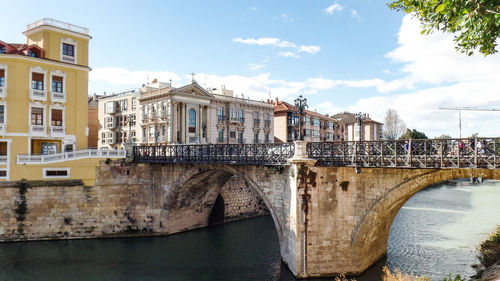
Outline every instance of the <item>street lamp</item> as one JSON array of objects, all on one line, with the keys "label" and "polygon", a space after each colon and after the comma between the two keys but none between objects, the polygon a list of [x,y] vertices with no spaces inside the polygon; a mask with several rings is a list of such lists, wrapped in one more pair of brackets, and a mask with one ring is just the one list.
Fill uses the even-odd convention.
[{"label": "street lamp", "polygon": [[359,122],[359,141],[363,140],[362,139],[362,122],[363,116],[361,112],[357,113],[355,115],[356,120]]},{"label": "street lamp", "polygon": [[295,106],[298,110],[299,114],[299,139],[303,141],[304,137],[302,131],[302,116],[306,107],[308,107],[307,103],[307,99],[302,97],[302,95],[301,95],[293,102],[295,102]]}]

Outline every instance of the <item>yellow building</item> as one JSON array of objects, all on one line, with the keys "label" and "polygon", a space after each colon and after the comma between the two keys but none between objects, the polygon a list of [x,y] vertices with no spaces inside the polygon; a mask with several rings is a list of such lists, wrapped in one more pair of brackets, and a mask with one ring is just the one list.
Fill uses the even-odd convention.
[{"label": "yellow building", "polygon": [[89,51],[88,47],[90,38],[89,29],[50,19],[43,19],[27,26],[27,30],[23,33],[27,38],[26,44],[11,44],[0,41],[0,179],[9,180],[18,180],[24,178],[29,180],[62,178],[81,179],[87,184],[92,184],[95,180],[95,167],[102,158],[125,156],[122,151],[109,151],[89,150],[87,145],[88,127],[87,122],[88,114],[87,109],[88,95]]}]

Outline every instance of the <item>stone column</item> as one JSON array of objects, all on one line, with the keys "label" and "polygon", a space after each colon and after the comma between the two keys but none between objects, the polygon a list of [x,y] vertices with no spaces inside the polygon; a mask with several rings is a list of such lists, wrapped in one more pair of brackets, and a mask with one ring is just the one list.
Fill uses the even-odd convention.
[{"label": "stone column", "polygon": [[298,277],[310,277],[307,270],[308,242],[308,211],[311,207],[311,195],[314,184],[310,183],[315,181],[315,173],[310,170],[318,160],[308,158],[306,148],[308,143],[304,141],[295,141],[295,156],[287,161],[291,164],[290,170],[293,171],[290,181],[290,210],[288,215],[290,224],[288,232],[284,233],[284,239],[288,240],[286,244],[286,252],[282,252],[282,258],[288,265],[291,271]]}]

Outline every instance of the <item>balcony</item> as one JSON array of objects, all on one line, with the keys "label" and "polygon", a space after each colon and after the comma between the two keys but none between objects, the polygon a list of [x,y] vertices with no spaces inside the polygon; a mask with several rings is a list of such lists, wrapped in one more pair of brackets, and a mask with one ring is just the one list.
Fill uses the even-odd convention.
[{"label": "balcony", "polygon": [[38,100],[45,101],[47,100],[47,95],[45,91],[44,90],[34,89],[30,89],[30,99],[34,100]]},{"label": "balcony", "polygon": [[254,119],[254,127],[258,127],[260,124],[260,119]]},{"label": "balcony", "polygon": [[218,123],[224,123],[226,121],[226,117],[223,115],[218,115]]},{"label": "balcony", "polygon": [[1,88],[0,86],[0,98],[4,98],[6,97],[6,93],[7,91],[5,87],[6,86],[2,86]]},{"label": "balcony", "polygon": [[50,136],[53,137],[64,137],[65,135],[65,127],[63,126],[52,126],[51,124],[50,129]]},{"label": "balcony", "polygon": [[76,57],[72,56],[63,55],[62,54],[61,59],[63,62],[71,63],[75,64],[76,62]]},{"label": "balcony", "polygon": [[4,123],[0,123],[0,135],[4,135],[6,132],[6,126],[8,126]]},{"label": "balcony", "polygon": [[86,150],[81,150],[77,151],[67,152],[45,155],[34,154],[24,155],[17,155],[17,164],[40,164],[62,162],[72,160],[82,159],[89,158],[126,158],[126,152],[122,149],[118,150],[110,149],[88,149]]},{"label": "balcony", "polygon": [[30,125],[30,135],[33,136],[39,136],[41,137],[46,136],[46,126],[44,125]]},{"label": "balcony", "polygon": [[51,92],[51,101],[54,102],[65,103],[65,93],[55,92]]},{"label": "balcony", "polygon": [[167,111],[165,110],[160,110],[159,113],[159,117],[166,118],[167,116]]},{"label": "balcony", "polygon": [[271,124],[271,120],[264,120],[264,126],[266,127],[270,127]]},{"label": "balcony", "polygon": [[147,143],[147,138],[146,137],[142,137],[141,142],[143,143]]}]

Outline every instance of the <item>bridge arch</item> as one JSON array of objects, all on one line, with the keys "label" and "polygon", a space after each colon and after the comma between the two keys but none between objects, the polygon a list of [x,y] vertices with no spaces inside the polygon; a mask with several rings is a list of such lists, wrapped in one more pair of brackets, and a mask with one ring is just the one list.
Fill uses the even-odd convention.
[{"label": "bridge arch", "polygon": [[255,191],[265,204],[271,215],[278,234],[279,240],[282,241],[282,224],[278,212],[279,206],[276,206],[269,197],[270,192],[262,188],[263,181],[266,186],[272,185],[271,181],[267,183],[265,177],[257,179],[258,169],[267,169],[262,167],[237,166],[233,166],[221,164],[185,164],[184,170],[180,176],[167,188],[162,200],[162,212],[161,219],[169,233],[186,230],[186,225],[192,225],[191,229],[202,227],[207,225],[210,212],[223,186],[231,177],[235,175],[241,178],[249,188]]},{"label": "bridge arch", "polygon": [[385,189],[382,195],[377,198],[366,210],[353,230],[351,241],[352,263],[360,268],[366,269],[379,259],[386,253],[390,229],[393,222],[399,211],[408,200],[418,192],[434,184],[450,180],[461,178],[468,178],[472,177],[477,178],[500,180],[500,170],[478,169],[441,169],[437,170],[421,169],[415,175],[405,178],[398,183]]}]

